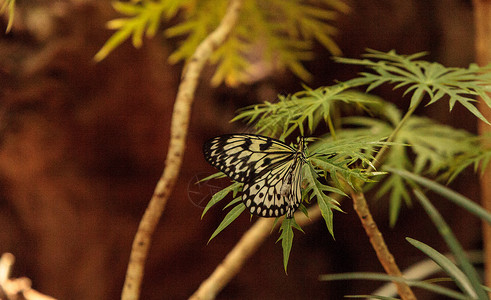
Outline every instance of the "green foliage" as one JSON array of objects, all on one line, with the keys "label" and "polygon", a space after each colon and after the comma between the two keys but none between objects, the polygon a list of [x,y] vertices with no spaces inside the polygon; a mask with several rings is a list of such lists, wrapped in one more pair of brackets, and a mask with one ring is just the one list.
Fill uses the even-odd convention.
[{"label": "green foliage", "polygon": [[481,175],[483,175],[491,160],[491,147],[488,145],[491,145],[491,134],[488,133],[481,136],[468,138],[467,142],[474,145],[474,147],[463,153],[459,156],[454,159],[450,165],[449,169],[443,176],[443,178],[448,178],[449,183],[456,178],[462,171],[470,166],[473,166],[474,171],[480,170]]},{"label": "green foliage", "polygon": [[293,243],[293,236],[294,238],[293,228],[303,232],[300,226],[296,223],[294,218],[285,218],[283,221],[279,230],[281,234],[277,241],[282,241],[283,255],[284,261],[283,259],[284,265],[285,273],[287,273],[287,268],[289,257]]},{"label": "green foliage", "polygon": [[340,190],[321,183],[319,180],[319,176],[316,172],[312,165],[308,164],[306,168],[305,176],[305,180],[309,182],[309,183],[302,193],[308,195],[309,201],[312,201],[315,197],[316,199],[327,227],[331,235],[334,237],[333,222],[333,209],[341,211],[338,201],[326,194],[326,192],[336,193],[342,195],[347,195]]},{"label": "green foliage", "polygon": [[347,280],[372,280],[390,282],[405,282],[408,286],[417,287],[446,297],[449,299],[454,299],[469,300],[469,297],[467,295],[460,293],[448,288],[424,281],[410,280],[406,279],[402,277],[392,276],[384,274],[367,272],[354,272],[352,273],[332,274],[328,274],[319,276],[319,280],[324,281]]},{"label": "green foliage", "polygon": [[97,61],[101,61],[111,52],[128,38],[132,37],[132,43],[134,47],[139,48],[143,43],[143,34],[150,38],[155,35],[161,21],[162,14],[169,18],[175,15],[177,8],[185,0],[179,0],[174,3],[171,1],[161,1],[159,2],[147,0],[131,2],[113,2],[113,8],[119,13],[128,17],[115,19],[106,24],[109,29],[117,30],[97,53],[94,58]]},{"label": "green foliage", "polygon": [[448,274],[461,290],[467,294],[470,298],[476,298],[476,293],[472,287],[467,276],[447,257],[431,247],[423,243],[416,240],[409,238],[405,239],[410,243],[416,248],[423,252],[442,268],[443,271]]},{"label": "green foliage", "polygon": [[416,60],[427,53],[418,53],[411,55],[399,55],[392,51],[386,53],[373,50],[368,50],[364,56],[369,59],[357,59],[337,58],[336,61],[347,64],[361,65],[374,71],[374,73],[363,72],[360,76],[345,83],[352,86],[368,85],[367,92],[385,83],[395,84],[395,89],[405,87],[404,95],[412,93],[410,107],[419,105],[424,95],[428,95],[430,99],[427,105],[432,104],[444,98],[448,98],[451,111],[457,101],[484,122],[489,123],[473,104],[476,96],[481,97],[490,108],[491,106],[491,99],[488,94],[491,80],[491,65],[482,68],[472,64],[467,69],[461,68],[449,68],[434,62]]},{"label": "green foliage", "polygon": [[[471,66],[467,69],[447,68],[439,64],[417,60],[423,53],[407,56],[397,55],[393,51],[386,53],[371,51],[366,55],[369,59],[357,60],[349,59],[336,59],[341,62],[362,65],[372,69],[375,73],[364,73],[358,78],[326,87],[305,90],[288,96],[280,96],[277,102],[266,102],[241,109],[233,121],[241,120],[253,125],[257,132],[285,140],[295,134],[311,135],[327,128],[330,133],[317,138],[309,138],[306,150],[307,161],[302,170],[302,198],[306,204],[316,201],[329,231],[334,237],[333,224],[333,210],[340,210],[338,201],[333,196],[345,196],[346,187],[360,191],[366,183],[373,187],[378,185],[377,197],[390,194],[390,224],[394,225],[404,202],[411,206],[411,189],[419,184],[432,189],[432,185],[426,185],[413,178],[407,179],[407,171],[428,176],[454,179],[466,166],[487,164],[491,158],[491,150],[482,145],[490,143],[485,139],[478,139],[470,133],[440,124],[432,119],[411,115],[416,107],[425,96],[430,104],[444,98],[449,99],[451,109],[456,102],[461,103],[476,116],[480,117],[471,103],[474,96],[481,96],[489,103],[489,98],[482,94],[487,91],[491,76],[481,73],[489,69]],[[404,115],[396,106],[369,94],[357,92],[351,89],[368,84],[368,91],[382,84],[396,84],[395,88],[405,88],[405,94],[412,93],[411,108]],[[292,224],[288,223],[282,231],[285,269],[292,246]],[[452,194],[451,200],[483,218],[491,218],[478,207]],[[390,173],[374,171],[376,165],[383,165]],[[422,285],[446,294],[440,287]],[[463,294],[451,294],[458,298]],[[301,211],[306,211],[302,204]],[[416,285],[420,283],[409,282]]]},{"label": "green foliage", "polygon": [[[307,162],[302,169],[303,187],[302,197],[306,203],[311,203],[315,200],[319,206],[329,232],[334,236],[333,223],[333,210],[340,210],[338,201],[333,198],[332,194],[347,196],[343,191],[346,184],[356,189],[364,182],[370,181],[370,177],[381,172],[367,172],[365,168],[370,165],[375,151],[387,143],[381,142],[384,137],[368,134],[364,136],[356,136],[348,137],[337,140],[330,136],[310,140],[307,151]],[[245,119],[250,123],[255,122],[259,133],[264,133],[262,129],[267,128],[273,129],[267,133],[277,133],[283,139],[298,129],[302,132],[306,131],[304,123],[307,123],[309,132],[313,132],[322,121],[329,123],[332,113],[338,102],[353,104],[357,107],[367,107],[367,104],[374,104],[374,99],[357,92],[345,91],[346,85],[340,84],[335,86],[322,88],[316,90],[308,89],[290,97],[281,97],[278,103],[267,102],[259,107],[253,106],[243,109],[234,120]],[[204,210],[206,211],[232,191],[236,192],[242,185],[235,183],[235,187],[229,187],[217,193]],[[283,239],[284,253],[290,253],[292,239]],[[301,210],[306,212],[305,206],[301,205]],[[231,224],[224,221],[222,224]],[[289,231],[283,231],[284,235]],[[289,260],[285,257],[285,263]],[[220,230],[224,229],[221,225]]]},{"label": "green foliage", "polygon": [[208,241],[208,243],[224,229],[234,221],[245,209],[245,205],[241,202],[241,198],[239,197],[229,204],[234,204],[239,203],[234,207],[230,210],[230,211],[224,218],[220,224],[214,232]]},{"label": "green foliage", "polygon": [[[393,168],[409,170],[418,174],[424,174],[434,176],[447,173],[464,154],[473,153],[482,148],[475,144],[475,137],[464,130],[457,129],[441,124],[428,118],[413,116],[408,118],[395,137],[389,151],[384,159],[384,166],[389,166]],[[380,100],[366,104],[371,113],[372,117],[356,116],[343,118],[342,123],[349,128],[340,132],[340,136],[352,137],[359,136],[365,136],[371,133],[377,136],[388,136],[402,120],[401,113],[394,105]],[[411,197],[404,180],[397,174],[391,173],[382,180],[376,195],[379,198],[389,193],[390,197],[389,214],[389,219],[391,226],[395,225],[403,202],[411,206]]]},{"label": "green foliage", "polygon": [[[224,81],[230,85],[251,81],[257,74],[257,61],[261,61],[261,68],[287,68],[303,80],[310,80],[310,74],[301,63],[312,58],[312,42],[317,41],[333,54],[338,55],[342,53],[331,38],[337,31],[330,23],[335,20],[338,12],[348,12],[348,8],[341,0],[324,0],[318,1],[298,0],[290,1],[276,0],[268,1],[244,0],[238,24],[225,43],[218,48],[211,58],[212,63],[218,64],[211,83],[217,85]],[[183,21],[165,30],[165,36],[169,38],[186,36],[178,48],[168,57],[171,63],[189,59],[199,44],[217,27],[225,13],[229,0],[142,0],[130,2],[117,2],[113,4],[115,10],[126,17],[109,21],[108,28],[117,30],[96,55],[95,59],[99,62],[124,41],[131,37],[134,47],[141,46],[144,32],[149,38],[154,36],[160,23],[169,21],[178,11],[182,10]]]},{"label": "green foliage", "polygon": [[[489,299],[487,294],[482,287],[478,273],[473,267],[471,263],[469,262],[461,245],[456,238],[448,225],[440,214],[425,195],[420,190],[416,189],[413,192],[438,230],[440,234],[454,255],[456,260],[469,282],[470,286],[466,285],[463,280],[456,281],[459,287],[471,297],[474,299]],[[450,273],[455,276],[459,274],[456,273]]]},{"label": "green foliage", "polygon": [[[209,209],[223,199],[231,192],[233,192],[233,194],[234,198],[238,191],[242,189],[242,183],[235,182],[229,186],[221,190],[213,195],[211,199],[208,203],[203,211],[201,218],[202,218]],[[220,174],[222,173],[217,173]]]},{"label": "green foliage", "polygon": [[488,211],[477,204],[475,202],[436,182],[405,170],[388,167],[384,165],[384,169],[391,173],[396,174],[405,179],[406,181],[411,182],[412,185],[416,185],[432,191],[442,196],[457,205],[485,221],[491,225],[491,215]]},{"label": "green foliage", "polygon": [[336,109],[336,105],[345,104],[361,107],[375,100],[369,97],[364,94],[352,91],[346,91],[350,87],[342,83],[328,87],[322,87],[314,90],[307,88],[304,90],[289,96],[278,96],[278,102],[274,103],[266,101],[262,104],[258,104],[241,109],[238,114],[232,121],[242,120],[250,124],[255,123],[256,132],[273,136],[280,135],[280,139],[284,139],[298,129],[301,135],[308,133],[313,133],[320,121],[324,120],[330,126],[331,118]]},{"label": "green foliage", "polygon": [[6,33],[9,33],[12,27],[14,19],[15,11],[15,0],[1,0],[0,2],[2,2],[0,8],[0,15],[8,12],[9,17],[7,26],[6,31]]}]

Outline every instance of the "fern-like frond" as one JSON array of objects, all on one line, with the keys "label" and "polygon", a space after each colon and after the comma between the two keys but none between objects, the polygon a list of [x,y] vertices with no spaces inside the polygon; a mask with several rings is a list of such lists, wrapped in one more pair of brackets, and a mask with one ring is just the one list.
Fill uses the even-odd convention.
[{"label": "fern-like frond", "polygon": [[372,73],[365,72],[359,77],[345,83],[351,86],[367,85],[367,91],[386,83],[392,84],[397,88],[406,88],[404,94],[411,94],[410,107],[419,105],[424,95],[428,95],[429,99],[428,105],[444,98],[448,98],[450,111],[458,101],[461,104],[473,114],[484,122],[489,123],[473,104],[477,96],[481,97],[490,108],[491,106],[491,99],[487,93],[491,84],[491,64],[483,68],[473,64],[466,68],[449,68],[437,63],[432,63],[416,59],[425,55],[425,53],[418,53],[411,55],[400,55],[392,51],[386,53],[368,49],[368,53],[364,55],[365,59],[357,59],[335,58],[339,63],[362,65],[372,70]]},{"label": "fern-like frond", "polygon": [[[307,0],[295,0],[290,1],[276,0],[269,1],[243,0],[240,20],[230,35],[228,41],[218,47],[211,59],[217,66],[217,70],[212,79],[212,84],[217,85],[224,82],[230,85],[236,85],[243,82],[249,82],[259,75],[256,64],[261,69],[288,69],[301,79],[307,81],[311,76],[302,63],[313,58],[312,44],[317,41],[333,54],[340,56],[341,52],[332,38],[336,31],[332,24],[339,12],[349,12],[348,7],[340,0],[325,0],[314,3]],[[229,1],[224,0],[141,0],[129,2],[115,2],[113,5],[116,11],[126,17],[108,21],[108,28],[117,30],[96,55],[95,59],[99,61],[103,59],[120,44],[131,37],[134,47],[141,47],[143,35],[154,36],[161,21],[169,21],[181,9],[183,18],[181,22],[165,30],[166,37],[171,38],[184,37],[179,46],[169,57],[171,64],[189,59],[199,44],[217,27],[225,12]]]},{"label": "fern-like frond", "polygon": [[[428,174],[434,176],[444,176],[448,178],[454,171],[454,176],[470,164],[478,164],[485,156],[479,156],[478,153],[483,154],[473,135],[463,130],[456,129],[436,122],[427,118],[413,116],[408,119],[395,138],[384,161],[384,165],[421,174]],[[378,118],[360,116],[343,118],[342,123],[350,129],[338,130],[338,136],[342,138],[371,135],[386,136],[392,132],[401,119],[401,114],[393,104],[382,102],[378,104],[368,104],[369,111]],[[410,191],[402,178],[396,174],[390,174],[381,181],[376,197],[380,197],[388,193],[390,199],[389,212],[390,225],[395,225],[402,203],[410,204]],[[472,153],[476,155],[467,156]]]},{"label": "fern-like frond", "polygon": [[280,135],[282,139],[287,137],[298,129],[302,135],[313,132],[322,120],[328,123],[335,106],[342,103],[351,104],[362,107],[369,103],[375,102],[372,98],[368,97],[364,94],[352,91],[347,91],[348,86],[341,84],[329,87],[325,87],[314,89],[307,89],[289,96],[279,96],[279,102],[273,103],[268,101],[239,110],[238,114],[232,121],[242,120],[250,124],[254,124],[258,133],[263,133],[274,136]]},{"label": "fern-like frond", "polygon": [[179,0],[171,4],[172,1],[163,1],[157,2],[149,0],[144,0],[136,2],[113,2],[113,8],[121,14],[128,17],[115,19],[107,23],[107,28],[117,30],[97,53],[94,58],[97,61],[101,61],[112,51],[126,40],[131,37],[133,46],[137,48],[141,47],[144,33],[148,37],[153,37],[158,29],[163,14],[169,17],[176,13],[177,9],[176,4],[184,0]]},{"label": "fern-like frond", "polygon": [[491,134],[488,133],[481,136],[468,138],[467,142],[475,147],[458,156],[453,160],[451,162],[448,171],[443,174],[442,177],[447,179],[449,183],[454,180],[462,171],[471,166],[472,166],[475,172],[480,171],[481,177],[488,167],[491,160],[491,147],[489,146],[491,143]]},{"label": "fern-like frond", "polygon": [[304,169],[304,181],[306,182],[306,186],[303,192],[304,195],[306,195],[307,201],[311,202],[315,198],[318,204],[327,227],[332,236],[334,237],[333,224],[333,209],[340,211],[339,204],[335,199],[329,196],[329,193],[335,193],[344,196],[348,196],[341,190],[322,183],[319,180],[320,177],[312,164],[307,164]]},{"label": "fern-like frond", "polygon": [[283,260],[285,273],[287,273],[287,267],[291,250],[293,243],[293,236],[294,238],[293,228],[294,228],[302,232],[304,232],[300,226],[296,222],[294,218],[287,218],[283,220],[283,221],[279,230],[280,232],[280,236],[277,241],[282,241],[283,255]]}]

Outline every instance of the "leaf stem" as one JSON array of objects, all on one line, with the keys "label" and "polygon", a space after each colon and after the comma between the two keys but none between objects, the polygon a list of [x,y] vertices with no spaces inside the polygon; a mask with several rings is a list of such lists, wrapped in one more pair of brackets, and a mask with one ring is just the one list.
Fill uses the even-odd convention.
[{"label": "leaf stem", "polygon": [[175,185],[182,163],[192,104],[199,77],[204,66],[215,49],[222,44],[237,22],[243,0],[231,0],[224,17],[219,25],[196,49],[183,71],[182,78],[175,101],[170,130],[170,140],[165,169],[155,188],[154,192],[146,210],[140,222],[139,227],[134,239],[122,294],[122,300],[135,300],[139,298],[145,263],[155,229],[165,208],[168,199]]},{"label": "leaf stem", "polygon": [[[409,109],[401,120],[397,125],[390,135],[387,140],[387,142],[392,142],[395,138],[401,129],[407,122],[407,121],[412,115],[416,109],[418,105],[414,105],[413,106],[409,108]],[[374,171],[374,167],[376,168],[381,165],[381,163],[385,154],[389,148],[389,145],[385,144],[380,150],[375,157],[373,161],[371,166],[369,167],[367,171],[369,172]],[[418,102],[419,105],[420,100],[421,102],[422,97],[421,97]]]},{"label": "leaf stem", "polygon": [[334,125],[332,121],[332,119],[330,115],[330,113],[327,117],[327,121],[326,119],[328,125],[329,131],[330,132],[333,139],[333,140],[337,140],[337,138]]}]

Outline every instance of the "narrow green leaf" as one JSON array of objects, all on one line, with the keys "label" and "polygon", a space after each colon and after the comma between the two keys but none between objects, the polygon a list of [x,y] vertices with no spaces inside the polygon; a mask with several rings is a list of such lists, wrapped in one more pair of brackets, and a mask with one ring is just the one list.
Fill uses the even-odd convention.
[{"label": "narrow green leaf", "polygon": [[226,176],[225,174],[221,172],[217,172],[198,181],[197,183],[204,182],[212,179],[221,178],[225,178]]},{"label": "narrow green leaf", "polygon": [[208,210],[216,204],[227,196],[230,192],[234,192],[238,189],[239,189],[242,184],[243,183],[234,182],[234,183],[218,192],[213,195],[211,199],[207,204],[201,216],[202,219],[203,217]]},{"label": "narrow green leaf", "polygon": [[96,54],[93,59],[97,62],[101,61],[112,51],[121,44],[131,35],[132,29],[131,27],[124,27],[113,34],[106,42],[103,46]]},{"label": "narrow green leaf", "polygon": [[452,298],[452,299],[469,300],[469,297],[461,293],[456,292],[450,289],[433,284],[422,281],[408,280],[401,277],[391,276],[386,274],[365,272],[357,272],[355,273],[333,274],[323,275],[319,276],[319,280],[323,281],[356,280],[371,280],[391,282],[403,282],[411,286],[420,288],[442,295]]},{"label": "narrow green leaf", "polygon": [[418,183],[423,186],[442,196],[463,208],[474,214],[485,221],[491,224],[491,214],[483,208],[471,200],[434,181],[425,178],[404,170],[388,167],[384,167],[384,169],[392,173],[394,173]]},{"label": "narrow green leaf", "polygon": [[452,232],[450,228],[436,209],[424,194],[418,190],[412,190],[437,228],[439,232],[452,252],[463,271],[469,279],[472,286],[479,299],[489,299],[487,294],[482,288],[478,274],[472,265],[468,260],[462,247]]},{"label": "narrow green leaf", "polygon": [[333,238],[334,240],[333,220],[333,213],[331,208],[332,206],[328,201],[322,197],[323,198],[317,198],[317,202],[321,211],[321,215],[322,215],[326,224],[328,230]]},{"label": "narrow green leaf", "polygon": [[224,210],[228,208],[229,207],[233,206],[242,201],[242,196],[240,196],[235,198],[227,204],[223,209]]},{"label": "narrow green leaf", "polygon": [[281,234],[277,241],[282,241],[283,255],[283,260],[285,273],[287,274],[287,268],[290,254],[293,242],[294,233],[293,232],[293,228],[295,228],[303,232],[303,231],[300,227],[296,222],[294,218],[285,218],[282,223],[280,229]]},{"label": "narrow green leaf", "polygon": [[477,298],[477,295],[465,274],[449,259],[444,255],[440,253],[431,247],[423,243],[408,237],[405,238],[412,245],[424,253],[429,257],[443,269],[454,281],[460,288],[464,292],[468,295],[473,298]]},{"label": "narrow green leaf", "polygon": [[129,16],[133,16],[139,14],[143,9],[141,5],[136,3],[130,2],[125,2],[115,1],[111,3],[114,9],[114,10],[122,14]]},{"label": "narrow green leaf", "polygon": [[209,240],[208,239],[208,243],[223,230],[229,225],[244,211],[246,207],[243,203],[239,204],[233,208],[231,210],[224,218],[218,227],[213,233]]}]

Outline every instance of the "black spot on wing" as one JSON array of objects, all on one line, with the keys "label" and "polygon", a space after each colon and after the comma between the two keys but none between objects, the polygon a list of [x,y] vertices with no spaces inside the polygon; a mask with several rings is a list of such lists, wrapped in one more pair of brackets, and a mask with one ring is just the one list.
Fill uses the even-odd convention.
[{"label": "black spot on wing", "polygon": [[265,141],[265,143],[260,144],[259,147],[261,151],[264,151],[270,148],[272,145],[273,144],[272,139],[269,139]]}]

